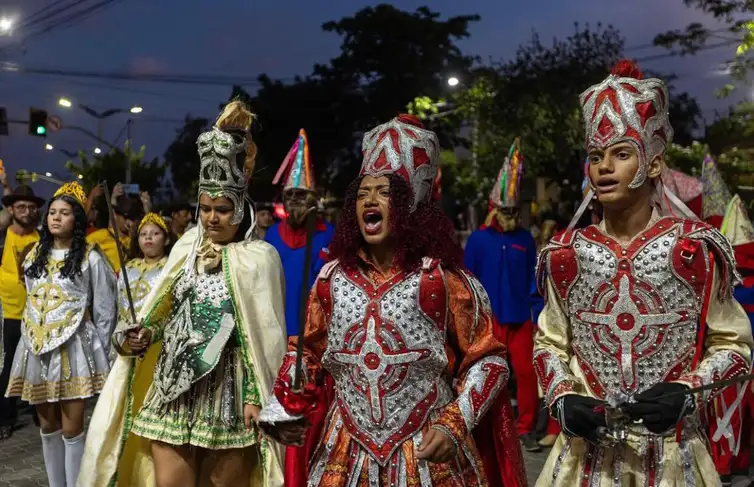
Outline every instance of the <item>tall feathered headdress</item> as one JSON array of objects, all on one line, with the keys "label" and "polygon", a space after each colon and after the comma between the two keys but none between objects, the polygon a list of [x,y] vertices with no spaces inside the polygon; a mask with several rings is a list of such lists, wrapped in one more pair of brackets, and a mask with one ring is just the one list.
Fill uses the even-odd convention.
[{"label": "tall feathered headdress", "polygon": [[315,183],[313,170],[310,158],[308,139],[305,131],[302,127],[295,142],[289,151],[272,181],[273,185],[278,184],[284,176],[286,179],[284,190],[295,189],[300,189],[310,191],[315,191]]}]

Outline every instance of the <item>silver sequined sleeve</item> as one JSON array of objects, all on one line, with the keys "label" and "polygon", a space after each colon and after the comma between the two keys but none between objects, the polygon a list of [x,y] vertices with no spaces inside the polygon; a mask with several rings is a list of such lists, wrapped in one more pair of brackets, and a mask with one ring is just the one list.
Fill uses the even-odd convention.
[{"label": "silver sequined sleeve", "polygon": [[489,409],[501,390],[507,383],[509,376],[509,369],[506,360],[498,356],[487,356],[474,363],[467,372],[462,389],[457,400],[459,408],[464,419],[466,431],[472,431]]},{"label": "silver sequined sleeve", "polygon": [[98,251],[94,250],[89,253],[89,267],[91,310],[92,320],[102,343],[109,349],[111,336],[115,328],[117,317],[117,283],[115,274],[111,266]]}]

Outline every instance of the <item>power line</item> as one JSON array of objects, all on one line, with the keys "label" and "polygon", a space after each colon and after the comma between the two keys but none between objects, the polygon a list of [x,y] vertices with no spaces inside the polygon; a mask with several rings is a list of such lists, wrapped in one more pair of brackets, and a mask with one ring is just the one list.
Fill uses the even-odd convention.
[{"label": "power line", "polygon": [[81,86],[96,88],[106,90],[138,94],[143,94],[147,95],[173,99],[182,99],[217,104],[218,100],[214,99],[171,93],[134,88],[130,88],[104,84],[92,83],[70,79],[65,82],[68,83]]},{"label": "power line", "polygon": [[[28,35],[24,38],[27,40],[32,37],[36,37],[55,30],[61,30],[72,26],[84,20],[99,11],[122,0],[103,0],[82,10],[78,10],[63,18],[59,19],[35,32]],[[77,0],[78,3],[87,0]]]},{"label": "power line", "polygon": [[26,27],[27,23],[33,20],[53,8],[70,0],[54,0],[54,1],[37,11],[26,17],[23,26]]},{"label": "power line", "polygon": [[52,5],[62,3],[59,1],[55,2],[50,6],[25,20],[21,26],[22,29],[27,29],[30,27],[43,22],[69,10],[89,0],[74,0],[70,2],[46,13],[40,13],[46,9],[49,10]]}]

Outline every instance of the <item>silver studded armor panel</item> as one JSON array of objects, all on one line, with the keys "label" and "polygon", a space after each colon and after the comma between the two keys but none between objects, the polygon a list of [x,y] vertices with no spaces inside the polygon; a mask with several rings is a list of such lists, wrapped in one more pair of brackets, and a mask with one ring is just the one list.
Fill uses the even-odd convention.
[{"label": "silver studded armor panel", "polygon": [[[354,439],[364,446],[379,462],[387,462],[394,450],[424,426],[431,410],[449,403],[453,398],[452,390],[444,375],[448,363],[445,348],[446,332],[443,313],[430,317],[420,303],[420,282],[425,273],[417,272],[403,278],[390,281],[371,291],[366,279],[359,272],[349,273],[337,268],[328,282],[332,299],[328,331],[328,345],[321,362],[335,380],[338,406],[345,426]],[[442,291],[442,275],[437,269],[430,276]],[[430,291],[433,303],[443,301],[446,296]]]}]

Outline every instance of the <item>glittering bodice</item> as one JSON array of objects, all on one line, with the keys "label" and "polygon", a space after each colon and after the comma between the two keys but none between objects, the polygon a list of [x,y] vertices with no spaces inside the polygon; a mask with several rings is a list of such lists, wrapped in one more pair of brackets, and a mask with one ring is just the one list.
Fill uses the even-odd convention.
[{"label": "glittering bodice", "polygon": [[[327,282],[329,316],[327,349],[323,356],[323,364],[335,380],[338,406],[346,427],[354,439],[363,445],[380,462],[386,461],[394,450],[421,428],[433,408],[447,404],[452,398],[451,390],[443,374],[449,364],[445,351],[445,326],[429,316],[423,299],[433,303],[445,299],[441,273],[434,274],[422,272],[399,276],[381,286],[372,285],[360,272],[347,273],[338,268]],[[440,286],[419,293],[427,278]]]},{"label": "glittering bodice", "polygon": [[223,272],[213,274],[193,274],[188,277],[184,274],[180,276],[173,290],[175,304],[172,317],[165,328],[163,347],[155,369],[154,384],[155,392],[163,402],[170,402],[189,389],[191,384],[202,378],[215,368],[223,350],[229,340],[236,340],[234,312],[231,298]]},{"label": "glittering bodice", "polygon": [[[151,264],[147,264],[141,259],[136,259],[131,261],[126,264],[125,271],[127,273],[132,297],[137,316],[144,302],[156,283],[165,264],[167,259],[165,258],[158,262]],[[125,282],[122,276],[123,270],[118,280],[118,309],[120,322],[131,322],[128,300],[125,286]]]},{"label": "glittering bodice", "polygon": [[[52,250],[48,258],[47,270],[40,278],[25,277],[27,289],[27,302],[23,316],[23,332],[26,340],[35,355],[40,355],[55,349],[67,341],[79,327],[86,316],[89,300],[90,287],[88,283],[90,278],[88,261],[85,257],[82,267],[82,274],[69,278],[61,278],[60,270],[64,264],[65,251]],[[27,265],[31,261],[27,258]]]},{"label": "glittering bodice", "polygon": [[628,248],[624,249],[592,227],[575,235],[572,250],[552,256],[550,272],[563,296],[570,319],[573,349],[590,387],[599,397],[622,397],[644,390],[658,382],[676,378],[688,369],[695,351],[697,330],[702,301],[694,282],[706,280],[706,251],[703,246],[696,253],[698,258],[686,262],[684,242],[679,240],[679,227],[661,225],[636,238]]}]

